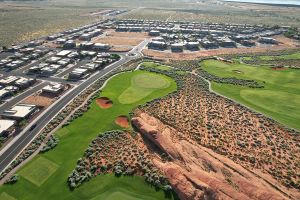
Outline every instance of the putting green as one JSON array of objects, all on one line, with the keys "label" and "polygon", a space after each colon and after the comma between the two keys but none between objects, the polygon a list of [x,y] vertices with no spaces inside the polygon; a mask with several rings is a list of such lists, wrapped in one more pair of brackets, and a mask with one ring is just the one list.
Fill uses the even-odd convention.
[{"label": "putting green", "polygon": [[[229,97],[257,111],[261,112],[286,125],[300,130],[300,123],[299,125],[300,117],[300,70],[294,69],[278,70],[274,70],[269,67],[263,66],[254,66],[236,63],[234,64],[230,64],[214,60],[207,60],[200,63],[203,69],[210,73],[220,77],[235,77],[241,79],[247,79],[256,80],[266,87],[258,89],[256,88],[251,88],[229,84],[212,83],[212,89],[221,94]],[[239,74],[234,71],[237,70],[244,72]]]},{"label": "putting green", "polygon": [[118,99],[120,103],[125,104],[131,104],[141,100],[142,99],[146,97],[156,90],[168,88],[171,84],[169,79],[167,79],[167,77],[157,74],[152,73],[148,73],[146,74],[138,74],[132,77],[131,80],[131,85],[120,95]]},{"label": "putting green", "polygon": [[4,192],[2,192],[0,196],[0,199],[3,200],[17,200],[15,198],[11,196]]},{"label": "putting green", "polygon": [[37,186],[40,186],[57,170],[58,166],[58,165],[51,161],[43,157],[39,157],[39,158],[35,160],[28,165],[19,172],[20,175],[29,181]]}]

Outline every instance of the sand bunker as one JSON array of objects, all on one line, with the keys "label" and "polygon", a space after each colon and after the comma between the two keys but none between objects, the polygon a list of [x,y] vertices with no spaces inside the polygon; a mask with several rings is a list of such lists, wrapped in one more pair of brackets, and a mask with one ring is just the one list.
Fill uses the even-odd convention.
[{"label": "sand bunker", "polygon": [[96,99],[96,101],[97,105],[104,109],[106,109],[112,107],[113,103],[109,98],[105,97],[103,97]]},{"label": "sand bunker", "polygon": [[129,120],[127,116],[120,116],[116,118],[115,121],[116,124],[123,128],[129,128]]}]

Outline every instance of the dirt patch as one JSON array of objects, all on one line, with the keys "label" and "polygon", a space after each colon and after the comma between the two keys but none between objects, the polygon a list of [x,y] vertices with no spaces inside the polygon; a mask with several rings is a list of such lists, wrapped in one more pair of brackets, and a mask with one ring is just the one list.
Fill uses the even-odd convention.
[{"label": "dirt patch", "polygon": [[106,36],[104,37],[100,37],[93,40],[93,42],[100,43],[105,43],[118,47],[112,47],[115,48],[115,51],[125,51],[125,46],[126,48],[126,50],[131,50],[133,46],[135,46],[142,42],[145,39],[150,37],[147,33],[143,32],[138,33],[132,32],[116,32],[112,30],[108,30]]},{"label": "dirt patch", "polygon": [[93,42],[98,43],[106,43],[112,45],[128,45],[135,46],[142,42],[145,39],[141,38],[134,38],[118,37],[113,37],[109,36],[107,37],[99,38],[93,41]]},{"label": "dirt patch", "polygon": [[21,102],[27,104],[31,104],[39,106],[44,107],[44,108],[50,106],[55,100],[55,98],[53,98],[39,94],[35,94],[31,96],[30,96]]},{"label": "dirt patch", "polygon": [[129,128],[129,120],[127,116],[120,116],[116,118],[115,121],[116,124],[123,128]]},{"label": "dirt patch", "polygon": [[126,52],[130,51],[133,47],[134,46],[120,45],[116,45],[112,47],[112,49],[111,47],[109,51],[114,52]]},{"label": "dirt patch", "polygon": [[147,34],[149,33],[143,32],[117,32],[113,31],[111,32],[107,35],[114,37],[120,37],[135,38],[140,38],[143,39],[152,37]]},{"label": "dirt patch", "polygon": [[113,103],[109,98],[105,97],[101,97],[101,98],[96,99],[96,102],[99,107],[103,109],[106,109],[112,107]]},{"label": "dirt patch", "polygon": [[272,67],[272,70],[287,70],[287,68],[281,67]]}]

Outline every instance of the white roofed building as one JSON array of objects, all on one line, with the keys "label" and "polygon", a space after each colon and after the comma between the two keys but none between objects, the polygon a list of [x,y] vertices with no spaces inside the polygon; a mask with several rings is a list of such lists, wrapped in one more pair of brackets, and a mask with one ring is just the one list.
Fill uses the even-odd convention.
[{"label": "white roofed building", "polygon": [[79,68],[75,68],[72,72],[69,73],[69,79],[79,79],[83,77],[88,73],[88,69]]},{"label": "white roofed building", "polygon": [[24,119],[29,118],[31,114],[32,114],[37,110],[37,106],[36,105],[26,104],[18,104],[9,109],[4,111],[1,115],[3,118],[7,118],[11,119],[20,120]]},{"label": "white roofed building", "polygon": [[1,79],[0,80],[0,84],[3,85],[11,85],[15,83],[19,78],[20,77],[12,76],[8,76],[8,77]]},{"label": "white roofed building", "polygon": [[64,85],[62,84],[56,83],[52,83],[48,85],[43,88],[42,91],[44,93],[57,94],[63,91],[64,87]]},{"label": "white roofed building", "polygon": [[13,133],[15,131],[15,127],[16,121],[14,120],[0,119],[0,136],[4,136],[6,137]]}]

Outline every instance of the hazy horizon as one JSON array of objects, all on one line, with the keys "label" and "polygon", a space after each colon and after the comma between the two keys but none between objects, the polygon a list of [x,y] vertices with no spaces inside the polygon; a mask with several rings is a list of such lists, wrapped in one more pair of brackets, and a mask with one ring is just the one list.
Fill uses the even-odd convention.
[{"label": "hazy horizon", "polygon": [[300,0],[284,0],[286,1],[278,0],[222,0],[225,1],[229,1],[242,2],[257,3],[262,3],[275,4],[279,4],[294,5],[300,5]]}]

